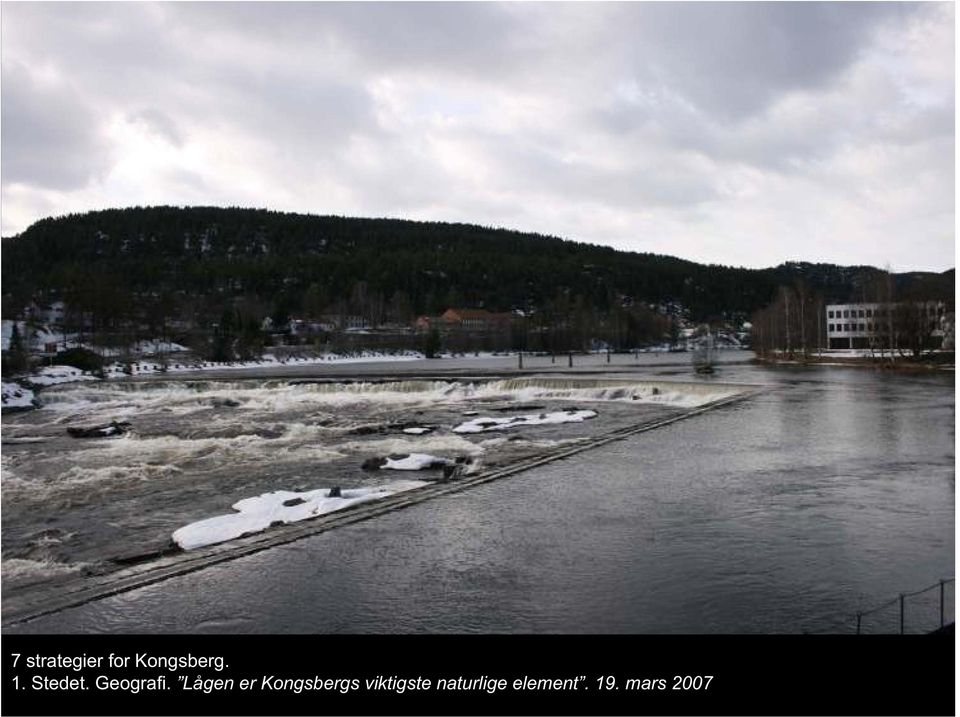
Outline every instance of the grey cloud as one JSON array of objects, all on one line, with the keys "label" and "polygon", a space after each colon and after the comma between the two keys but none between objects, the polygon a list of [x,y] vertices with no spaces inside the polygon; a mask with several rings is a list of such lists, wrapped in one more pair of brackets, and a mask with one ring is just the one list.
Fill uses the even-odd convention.
[{"label": "grey cloud", "polygon": [[184,139],[183,135],[176,123],[169,115],[156,108],[146,108],[129,116],[130,121],[142,123],[149,131],[162,138],[171,144],[178,147],[182,146]]},{"label": "grey cloud", "polygon": [[261,136],[271,137],[278,149],[297,153],[299,143],[320,147],[337,147],[353,133],[373,131],[375,127],[374,106],[369,94],[363,87],[326,78],[305,68],[300,71],[254,73],[244,69],[235,68],[229,71],[230,80],[221,85],[218,113],[228,113],[233,122]]},{"label": "grey cloud", "polygon": [[320,57],[342,53],[358,66],[368,70],[391,72],[424,69],[440,73],[447,69],[488,76],[515,61],[524,43],[516,41],[526,35],[526,29],[515,22],[509,7],[498,3],[398,2],[271,3],[246,2],[235,4],[203,3],[174,3],[169,6],[170,14],[210,34],[224,33],[244,38],[254,31],[289,47],[310,47]]},{"label": "grey cloud", "polygon": [[5,57],[16,54],[18,60],[29,65],[54,65],[73,80],[76,85],[100,96],[125,95],[134,89],[136,94],[158,90],[157,82],[169,75],[189,77],[192,45],[182,43],[183,36],[164,22],[164,6],[146,3],[4,3],[3,10],[4,24],[2,37]]},{"label": "grey cloud", "polygon": [[[930,163],[928,181],[952,182],[952,153],[930,159],[928,145],[953,146],[953,91],[939,62],[953,62],[951,41],[940,38],[943,59],[910,41],[915,58],[901,49],[908,38],[952,23],[952,15],[929,3],[3,3],[3,182],[74,192],[109,173],[116,149],[108,137],[108,118],[124,118],[171,145],[167,175],[140,178],[137,200],[146,205],[168,190],[182,203],[222,202],[260,190],[237,185],[240,175],[263,179],[263,204],[316,211],[318,201],[349,201],[349,207],[325,204],[322,210],[485,221],[621,243],[638,211],[657,229],[672,227],[678,235],[695,222],[700,235],[713,223],[728,236],[753,223],[738,213],[760,210],[727,202],[730,187],[796,181],[798,187],[822,187],[823,203],[840,194],[850,169],[827,172],[836,158],[892,148]],[[224,166],[177,165],[198,154],[174,151],[213,136],[219,143],[209,154]],[[794,236],[787,230],[776,242],[769,239],[757,261],[777,261]],[[111,204],[109,184],[75,200]],[[900,187],[898,176],[882,174],[873,179],[880,193]],[[897,82],[922,77],[921,105]],[[934,217],[954,210],[937,197],[922,208]],[[708,251],[707,241],[691,236],[685,256]],[[792,199],[766,208],[771,217],[791,213]],[[851,205],[837,204],[828,210],[849,218]],[[17,195],[24,208],[46,205]],[[895,40],[878,46],[881,31]],[[594,208],[607,223],[591,220]],[[776,226],[795,225],[789,216]]]},{"label": "grey cloud", "polygon": [[528,138],[489,138],[481,143],[484,154],[494,166],[492,182],[511,192],[548,193],[568,201],[595,201],[614,207],[636,211],[654,207],[693,206],[719,196],[710,178],[701,172],[693,171],[683,158],[664,154],[656,148],[637,144],[623,147],[628,158],[615,168],[606,167],[592,161],[589,155],[566,160],[554,149],[555,142],[532,143]]},{"label": "grey cloud", "polygon": [[68,190],[84,186],[95,176],[105,171],[111,164],[110,149],[100,131],[101,117],[72,87],[57,83],[53,84],[37,81],[24,66],[12,62],[3,64],[2,71],[3,96],[0,111],[2,127],[2,173],[4,184],[23,183],[61,190]]},{"label": "grey cloud", "polygon": [[613,46],[627,48],[624,60],[639,81],[680,93],[704,109],[733,121],[761,110],[776,96],[788,90],[818,87],[839,74],[856,59],[878,24],[892,18],[899,20],[915,11],[915,4],[881,3],[805,3],[795,2],[729,3],[641,3],[627,7],[626,17],[617,25],[617,32],[636,38],[636,42],[618,42]]}]

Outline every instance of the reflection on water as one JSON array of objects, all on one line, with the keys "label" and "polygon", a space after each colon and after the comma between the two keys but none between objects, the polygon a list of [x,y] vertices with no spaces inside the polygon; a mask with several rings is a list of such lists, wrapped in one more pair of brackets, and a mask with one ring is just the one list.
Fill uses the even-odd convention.
[{"label": "reflection on water", "polygon": [[[907,375],[841,368],[765,369],[743,365],[722,368],[723,381],[766,384],[770,390],[750,400],[493,483],[49,617],[17,629],[47,631],[404,632],[612,632],[665,633],[850,631],[854,613],[954,574],[954,394],[952,375]],[[939,609],[935,591],[909,604],[907,631],[935,628]],[[879,613],[865,630],[897,629]],[[949,588],[947,613],[953,619],[953,590]]]}]

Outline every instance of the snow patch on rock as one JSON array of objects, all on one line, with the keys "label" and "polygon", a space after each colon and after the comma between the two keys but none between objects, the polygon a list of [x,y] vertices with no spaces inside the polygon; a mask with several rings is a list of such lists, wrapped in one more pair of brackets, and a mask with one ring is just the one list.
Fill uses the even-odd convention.
[{"label": "snow patch on rock", "polygon": [[414,471],[441,468],[445,466],[454,464],[453,460],[422,453],[413,453],[405,455],[392,455],[385,458],[385,463],[379,467],[382,470],[386,469],[393,470]]},{"label": "snow patch on rock", "polygon": [[72,366],[64,365],[54,365],[40,368],[33,373],[23,377],[23,380],[35,386],[47,386],[79,381],[90,381],[97,380],[95,377]]},{"label": "snow patch on rock", "polygon": [[556,412],[524,415],[506,418],[494,417],[479,417],[458,425],[452,429],[456,433],[478,433],[490,431],[503,430],[519,427],[538,425],[559,424],[573,422],[579,422],[597,417],[597,412],[590,410],[565,410]]},{"label": "snow patch on rock", "polygon": [[217,516],[190,524],[175,531],[172,536],[173,541],[185,551],[230,540],[249,534],[261,532],[273,525],[297,522],[344,509],[360,503],[379,500],[394,494],[422,487],[429,483],[422,481],[399,481],[374,488],[341,489],[338,495],[331,496],[331,489],[324,488],[306,492],[276,491],[241,500],[232,506],[236,513]]},{"label": "snow patch on rock", "polygon": [[29,408],[34,406],[34,393],[29,389],[23,387],[16,383],[9,382],[2,382],[2,407],[7,408]]}]

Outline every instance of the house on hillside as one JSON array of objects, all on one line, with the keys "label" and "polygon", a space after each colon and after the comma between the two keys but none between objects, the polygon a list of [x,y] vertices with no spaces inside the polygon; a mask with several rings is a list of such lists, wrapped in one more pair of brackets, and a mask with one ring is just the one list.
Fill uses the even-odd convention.
[{"label": "house on hillside", "polygon": [[504,312],[496,313],[481,309],[448,308],[439,318],[444,327],[451,330],[459,330],[480,333],[491,333],[509,330],[513,317],[512,313]]},{"label": "house on hillside", "polygon": [[24,309],[23,316],[35,323],[58,327],[63,325],[66,311],[66,307],[64,301],[55,301],[51,303],[40,305],[35,302],[32,303]]},{"label": "house on hillside", "polygon": [[320,316],[320,323],[327,327],[326,330],[330,331],[335,330],[343,331],[356,330],[366,330],[373,327],[373,322],[365,316],[359,314],[339,313],[328,313]]}]

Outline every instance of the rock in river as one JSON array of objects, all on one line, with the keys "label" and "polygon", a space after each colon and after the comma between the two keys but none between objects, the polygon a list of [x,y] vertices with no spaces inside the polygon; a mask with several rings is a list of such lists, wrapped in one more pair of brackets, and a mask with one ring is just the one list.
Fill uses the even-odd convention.
[{"label": "rock in river", "polygon": [[114,421],[105,425],[85,428],[79,427],[68,427],[67,431],[70,436],[77,438],[99,438],[117,435],[121,435],[128,432],[132,428],[132,424],[128,422],[121,422]]}]

